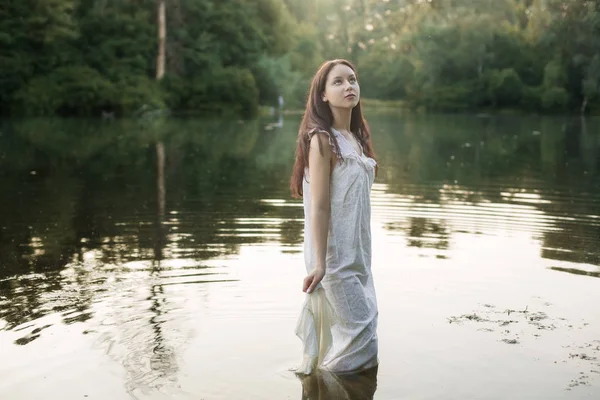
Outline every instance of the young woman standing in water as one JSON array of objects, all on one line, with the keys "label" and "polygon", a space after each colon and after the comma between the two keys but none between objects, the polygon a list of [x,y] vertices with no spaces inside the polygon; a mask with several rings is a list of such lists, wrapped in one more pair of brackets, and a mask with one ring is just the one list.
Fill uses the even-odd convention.
[{"label": "young woman standing in water", "polygon": [[370,191],[377,168],[368,125],[363,117],[360,99],[360,90],[355,67],[347,60],[331,60],[322,64],[312,80],[304,116],[299,129],[295,163],[291,180],[291,189],[294,196],[303,198],[305,218],[304,231],[304,258],[308,275],[303,282],[303,290],[307,295],[295,331],[303,343],[304,358],[296,373],[311,374],[317,367],[335,373],[365,370],[378,365],[377,304],[371,270]]}]

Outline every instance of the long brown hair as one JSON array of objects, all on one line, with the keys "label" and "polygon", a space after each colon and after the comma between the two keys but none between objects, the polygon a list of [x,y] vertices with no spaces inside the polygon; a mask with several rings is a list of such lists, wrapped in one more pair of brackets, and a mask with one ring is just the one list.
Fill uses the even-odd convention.
[{"label": "long brown hair", "polygon": [[[333,122],[333,115],[329,106],[322,98],[329,73],[336,65],[343,64],[351,68],[358,79],[357,71],[353,64],[343,59],[335,59],[323,63],[317,71],[312,80],[302,121],[299,127],[295,162],[290,182],[290,188],[293,197],[299,198],[303,197],[303,182],[305,170],[308,165],[308,158],[311,136],[313,132],[321,134],[329,133],[329,139],[334,145],[336,154],[341,155],[336,137],[332,134],[331,129]],[[358,104],[352,109],[351,116],[350,130],[362,147],[364,152],[368,157],[375,158],[369,127],[363,115],[360,98]]]}]

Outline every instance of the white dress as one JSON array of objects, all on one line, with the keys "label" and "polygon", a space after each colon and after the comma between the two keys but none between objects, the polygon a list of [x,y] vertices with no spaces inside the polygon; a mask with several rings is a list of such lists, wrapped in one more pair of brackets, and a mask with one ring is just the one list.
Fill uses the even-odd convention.
[{"label": "white dress", "polygon": [[[378,362],[378,352],[377,325],[378,311],[375,290],[371,272],[370,190],[374,180],[375,161],[363,154],[359,154],[340,132],[331,129],[339,144],[339,150],[343,159],[339,159],[332,172],[330,187],[331,215],[328,236],[325,277],[313,292],[307,295],[296,326],[296,334],[303,342],[303,360],[295,373],[308,374],[319,368],[336,373],[362,370],[376,366]],[[310,187],[306,170],[303,186],[303,197],[305,218],[304,231],[304,256],[307,273],[311,273],[315,264],[315,254],[310,223]],[[330,137],[331,148],[335,149]]]}]

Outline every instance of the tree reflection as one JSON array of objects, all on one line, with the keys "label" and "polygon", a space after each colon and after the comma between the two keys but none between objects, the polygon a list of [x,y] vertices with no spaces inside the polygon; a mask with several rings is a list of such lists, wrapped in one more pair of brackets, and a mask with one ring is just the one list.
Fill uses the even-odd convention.
[{"label": "tree reflection", "polygon": [[[403,120],[380,118],[371,124],[376,148],[385,149],[379,153],[381,170],[379,181],[387,185],[387,192],[400,196],[406,202],[397,220],[388,221],[385,226],[391,230],[404,229],[408,246],[426,247],[437,234],[436,229],[441,229],[440,244],[446,247],[453,232],[464,229],[455,223],[445,224],[450,219],[460,222],[461,212],[482,213],[492,205],[499,211],[506,210],[506,206],[521,206],[534,207],[548,217],[543,222],[550,221],[551,227],[540,232],[542,239],[541,257],[578,263],[600,264],[598,247],[600,204],[600,175],[597,167],[600,139],[600,119],[590,119],[547,117],[492,117],[454,116],[405,116]],[[432,220],[440,221],[445,227],[429,225]],[[518,218],[519,208],[515,208],[513,217]],[[418,213],[419,217],[411,217],[410,213]],[[439,205],[439,209],[428,205]]]},{"label": "tree reflection", "polygon": [[[296,207],[276,207],[262,200],[287,196],[287,169],[293,154],[294,136],[284,135],[279,129],[263,130],[262,121],[227,121],[169,120],[152,127],[128,120],[103,122],[80,120],[53,120],[37,119],[2,124],[0,139],[0,183],[3,193],[0,200],[0,318],[5,321],[0,329],[12,329],[21,324],[54,312],[65,312],[65,323],[87,320],[92,316],[86,309],[95,297],[102,297],[111,292],[113,283],[132,271],[131,263],[147,262],[151,275],[160,273],[162,260],[180,258],[200,261],[229,254],[236,254],[243,243],[258,243],[274,239],[261,234],[266,230],[279,229],[279,240],[292,245],[291,249],[301,241],[303,224],[298,219],[302,211]],[[238,235],[239,221],[245,219],[255,221],[242,226],[256,235]],[[150,297],[160,297],[161,285],[152,287],[159,291]]]},{"label": "tree reflection", "polygon": [[[131,347],[125,357],[128,378],[126,384],[129,393],[133,394],[141,388],[148,387],[152,389],[159,389],[167,383],[173,383],[175,375],[178,369],[175,349],[168,342],[164,326],[169,307],[169,301],[162,284],[152,282],[160,282],[162,269],[161,262],[163,258],[163,249],[166,243],[166,232],[164,224],[166,205],[165,172],[165,149],[163,141],[158,141],[155,146],[156,150],[156,221],[155,225],[156,235],[154,246],[154,257],[150,271],[150,294],[148,298],[150,309],[149,327],[152,331],[147,334],[147,340],[137,340],[123,344]],[[142,375],[139,371],[145,371]],[[146,327],[141,327],[143,331]]]},{"label": "tree reflection", "polygon": [[[288,182],[293,161],[298,118],[277,126],[259,121],[166,120],[153,132],[135,121],[31,120],[3,124],[0,139],[0,315],[7,330],[52,312],[65,312],[64,321],[69,323],[93,317],[87,309],[94,299],[109,294],[115,278],[121,279],[135,272],[146,271],[151,299],[164,298],[164,285],[159,281],[165,260],[184,259],[199,261],[236,254],[244,244],[276,243],[284,251],[301,251],[303,228],[301,203],[289,199]],[[453,223],[463,210],[485,212],[485,205],[524,206],[541,211],[552,228],[541,231],[542,257],[575,263],[600,264],[598,245],[600,205],[598,158],[600,146],[600,122],[596,119],[445,116],[406,116],[401,120],[390,117],[371,118],[370,122],[381,168],[376,183],[385,185],[385,192],[402,198],[410,212],[400,213],[395,207],[383,227],[400,232],[414,249],[435,249],[441,257],[449,253],[453,233],[465,227]],[[149,306],[161,313],[160,303]],[[477,229],[487,229],[485,225],[472,225]]]},{"label": "tree reflection", "polygon": [[422,248],[426,247],[444,250],[448,249],[448,235],[446,227],[441,223],[436,222],[423,218],[410,218],[410,226],[408,236],[409,246]]}]

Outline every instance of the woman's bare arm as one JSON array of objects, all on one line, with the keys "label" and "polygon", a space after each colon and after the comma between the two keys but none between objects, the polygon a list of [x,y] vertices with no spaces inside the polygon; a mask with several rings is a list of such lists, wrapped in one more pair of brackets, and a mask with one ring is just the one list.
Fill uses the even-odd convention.
[{"label": "woman's bare arm", "polygon": [[313,135],[310,142],[309,157],[309,178],[311,202],[310,223],[316,259],[316,263],[313,271],[304,279],[303,291],[311,293],[325,275],[327,244],[330,216],[330,177],[332,157],[332,150],[326,135],[321,133]]}]

